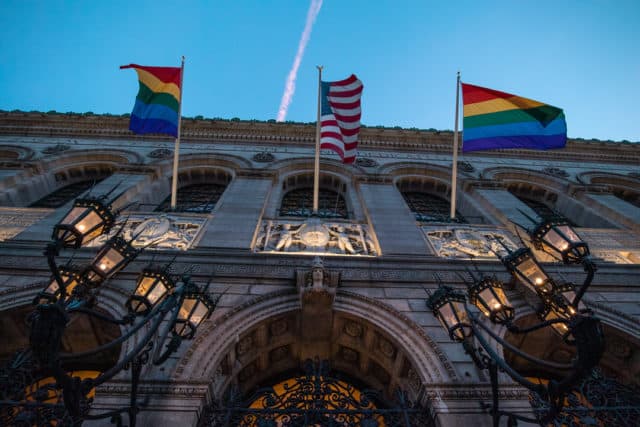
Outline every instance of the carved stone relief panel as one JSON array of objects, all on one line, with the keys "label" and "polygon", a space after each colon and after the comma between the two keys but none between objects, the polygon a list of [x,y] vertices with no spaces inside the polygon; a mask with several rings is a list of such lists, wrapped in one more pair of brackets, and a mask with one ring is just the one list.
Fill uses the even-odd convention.
[{"label": "carved stone relief panel", "polygon": [[378,256],[379,252],[374,236],[367,225],[347,222],[321,222],[265,220],[260,224],[259,232],[253,250],[258,253],[307,253],[329,255]]},{"label": "carved stone relief panel", "polygon": [[514,242],[518,240],[506,230],[493,227],[476,227],[452,226],[445,227],[439,226],[422,226],[421,228],[428,241],[438,256],[445,258],[480,259],[495,259],[497,254],[504,256],[508,254],[506,247],[513,251],[519,247]]},{"label": "carved stone relief panel", "polygon": [[133,215],[127,216],[125,222],[114,226],[108,236],[102,236],[89,243],[89,247],[100,246],[122,228],[121,234],[125,239],[129,240],[135,237],[133,244],[136,247],[149,247],[155,249],[169,249],[188,250],[192,245],[207,219],[202,218],[173,215],[159,214]]},{"label": "carved stone relief panel", "polygon": [[0,241],[9,240],[33,224],[42,219],[54,210],[48,209],[18,208],[0,208]]}]

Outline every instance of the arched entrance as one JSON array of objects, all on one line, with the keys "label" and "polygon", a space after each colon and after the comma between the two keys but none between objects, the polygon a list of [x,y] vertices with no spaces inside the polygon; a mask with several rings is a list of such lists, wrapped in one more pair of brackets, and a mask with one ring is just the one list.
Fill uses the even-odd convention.
[{"label": "arched entrance", "polygon": [[314,308],[311,324],[306,300],[298,294],[288,291],[257,298],[252,304],[240,307],[219,320],[179,363],[175,378],[197,380],[209,378],[212,397],[200,419],[200,425],[257,425],[273,426],[315,425],[428,426],[433,424],[433,411],[428,407],[424,383],[450,382],[458,380],[452,366],[434,342],[425,335],[422,329],[400,313],[372,299],[338,290],[331,305]]}]

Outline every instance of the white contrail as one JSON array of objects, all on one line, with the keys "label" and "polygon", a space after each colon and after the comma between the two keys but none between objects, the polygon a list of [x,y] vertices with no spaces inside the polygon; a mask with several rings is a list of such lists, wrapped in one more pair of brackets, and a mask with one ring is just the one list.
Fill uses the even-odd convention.
[{"label": "white contrail", "polygon": [[310,6],[307,14],[306,23],[300,39],[297,52],[293,62],[293,64],[287,78],[284,91],[276,120],[280,122],[284,121],[287,114],[288,108],[295,91],[295,85],[297,74],[305,49],[310,37],[313,25],[322,5],[322,0],[311,0]]}]

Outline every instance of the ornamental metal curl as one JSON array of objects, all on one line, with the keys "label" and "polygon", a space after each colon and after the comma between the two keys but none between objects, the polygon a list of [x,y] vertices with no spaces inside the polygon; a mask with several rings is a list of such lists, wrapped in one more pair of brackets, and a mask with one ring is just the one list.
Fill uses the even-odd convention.
[{"label": "ornamental metal curl", "polygon": [[381,401],[380,393],[372,390],[359,390],[350,384],[331,375],[327,361],[307,360],[304,365],[304,374],[281,383],[277,386],[259,389],[246,400],[242,399],[237,389],[229,390],[226,401],[219,401],[206,408],[199,423],[199,427],[216,426],[268,427],[300,427],[313,425],[332,426],[361,426],[368,427],[385,426],[389,427],[412,426],[429,427],[435,425],[433,416],[429,410],[409,401],[400,389],[391,405]]}]

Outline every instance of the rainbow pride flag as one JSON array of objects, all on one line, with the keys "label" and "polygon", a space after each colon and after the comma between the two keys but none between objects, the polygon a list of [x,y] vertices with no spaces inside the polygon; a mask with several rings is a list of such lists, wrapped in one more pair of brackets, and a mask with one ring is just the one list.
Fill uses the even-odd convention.
[{"label": "rainbow pride flag", "polygon": [[129,129],[137,134],[159,133],[172,135],[177,138],[181,95],[181,67],[164,67],[142,66],[134,64],[120,66],[120,69],[133,68],[137,73],[139,81],[139,90],[131,116]]},{"label": "rainbow pride flag", "polygon": [[507,148],[545,149],[563,148],[566,144],[566,124],[563,110],[537,101],[495,90],[469,84],[461,83],[463,96],[463,128],[463,152]]}]

